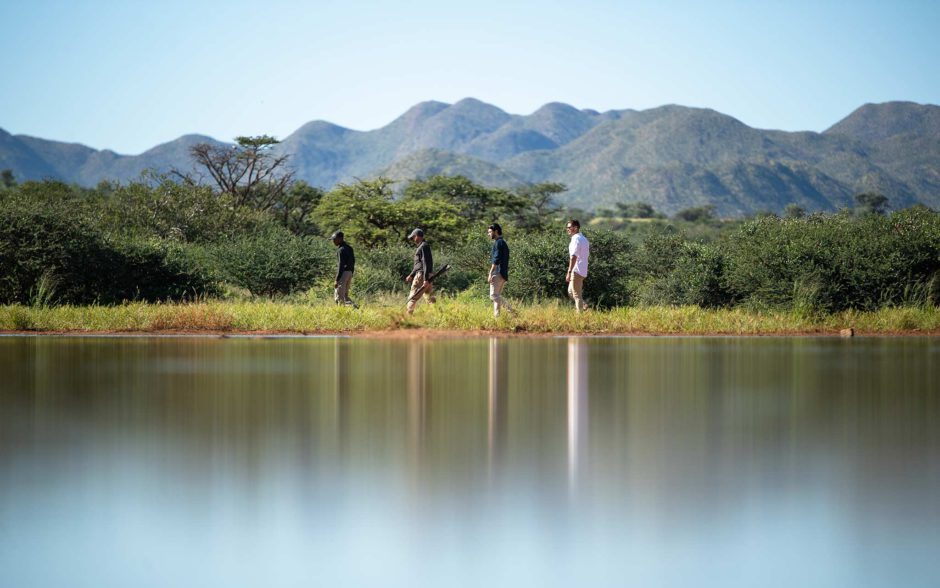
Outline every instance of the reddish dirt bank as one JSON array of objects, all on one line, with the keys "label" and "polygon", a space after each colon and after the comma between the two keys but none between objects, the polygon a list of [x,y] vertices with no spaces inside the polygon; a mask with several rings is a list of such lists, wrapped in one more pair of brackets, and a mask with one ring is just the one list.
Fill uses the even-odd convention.
[{"label": "reddish dirt bank", "polygon": [[[772,337],[776,336],[799,337],[834,337],[845,336],[838,330],[818,330],[784,331],[761,333],[692,332],[686,333],[670,333],[638,331],[612,332],[546,332],[466,330],[420,329],[388,329],[390,330],[292,332],[288,331],[232,331],[186,330],[120,331],[0,331],[0,335],[49,336],[124,336],[128,337],[167,336],[235,337],[338,336],[361,338],[390,338],[394,339],[437,338],[441,339],[477,337],[526,337],[545,338],[571,336],[600,337],[632,336],[643,337],[680,337],[684,336],[719,337]],[[940,336],[940,330],[922,331],[898,331],[855,331],[852,336]]]}]

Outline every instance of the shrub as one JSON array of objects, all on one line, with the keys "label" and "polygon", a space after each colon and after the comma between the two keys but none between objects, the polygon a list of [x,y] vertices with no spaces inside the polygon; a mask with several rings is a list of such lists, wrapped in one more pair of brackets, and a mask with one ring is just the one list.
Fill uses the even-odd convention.
[{"label": "shrub", "polygon": [[719,249],[715,246],[687,241],[674,237],[655,237],[645,241],[641,257],[645,261],[641,266],[644,273],[634,282],[636,301],[648,305],[696,305],[704,307],[716,307],[728,305],[731,301],[730,293],[723,283],[725,260]]},{"label": "shrub", "polygon": [[167,300],[215,293],[214,282],[209,271],[186,250],[154,242],[109,237],[82,215],[77,215],[68,201],[30,201],[22,199],[0,202],[0,298],[5,303],[33,301],[79,303],[117,303],[127,300]]},{"label": "shrub", "polygon": [[723,244],[727,257],[726,282],[734,296],[742,300],[789,306],[796,304],[806,309],[809,304],[819,311],[837,311],[850,308],[869,309],[912,301],[912,290],[923,303],[928,299],[933,277],[940,269],[940,215],[923,208],[914,207],[888,216],[868,215],[858,218],[841,215],[816,215],[803,219],[760,218],[745,224]]},{"label": "shrub", "polygon": [[335,269],[335,260],[333,248],[327,240],[296,236],[286,229],[275,225],[269,225],[257,231],[216,246],[213,251],[213,256],[224,279],[247,289],[254,295],[266,296],[283,295],[310,288],[318,279],[329,277]]}]

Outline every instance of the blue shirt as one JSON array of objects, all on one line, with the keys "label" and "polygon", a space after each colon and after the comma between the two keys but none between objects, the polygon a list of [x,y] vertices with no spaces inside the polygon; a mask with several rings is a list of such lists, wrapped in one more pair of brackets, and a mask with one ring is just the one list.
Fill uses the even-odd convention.
[{"label": "blue shirt", "polygon": [[501,236],[494,241],[492,248],[491,263],[497,266],[496,270],[504,279],[508,280],[509,248],[505,241]]}]

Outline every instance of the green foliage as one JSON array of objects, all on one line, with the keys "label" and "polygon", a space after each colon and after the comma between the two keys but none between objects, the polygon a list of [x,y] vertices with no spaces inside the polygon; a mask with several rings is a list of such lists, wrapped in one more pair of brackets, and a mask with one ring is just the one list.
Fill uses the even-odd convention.
[{"label": "green foliage", "polygon": [[265,215],[249,209],[234,207],[230,196],[224,193],[217,193],[207,186],[176,183],[164,177],[158,177],[155,185],[137,182],[124,186],[111,187],[102,202],[102,221],[115,233],[154,238],[162,240],[204,244],[225,240],[270,222]]},{"label": "green foliage", "polygon": [[410,286],[404,282],[404,277],[410,273],[412,266],[412,260],[413,248],[400,244],[371,248],[362,248],[356,249],[356,270],[354,275],[352,289],[355,296],[374,296],[387,293],[396,294],[405,292]]},{"label": "green foliage", "polygon": [[784,216],[791,219],[798,218],[802,218],[806,216],[806,210],[802,207],[794,203],[790,203],[792,204],[787,205],[784,211]]},{"label": "green foliage", "polygon": [[316,223],[325,228],[325,233],[342,229],[351,243],[360,243],[369,247],[405,242],[408,233],[417,226],[423,228],[430,242],[446,243],[455,240],[464,221],[458,206],[432,195],[419,198],[408,198],[398,201],[394,199],[391,180],[384,178],[373,180],[360,180],[352,184],[340,184],[324,196],[315,212]]},{"label": "green foliage", "polygon": [[[635,263],[635,248],[628,237],[611,231],[596,230],[584,232],[590,243],[590,249],[588,277],[584,284],[584,297],[593,307],[609,307],[629,304],[631,300],[630,285]],[[563,280],[568,263],[568,239],[562,238],[560,244],[565,256],[565,263],[558,271]]]},{"label": "green foliage", "polygon": [[52,201],[6,200],[0,203],[0,298],[4,303],[21,302],[48,304],[54,301],[72,303],[117,303],[127,300],[165,300],[214,294],[216,290],[211,276],[188,251],[158,242],[110,237],[85,217],[74,213],[68,200]]},{"label": "green foliage", "polygon": [[322,200],[324,193],[321,189],[311,186],[303,181],[296,181],[286,191],[280,201],[275,203],[271,210],[272,214],[277,221],[293,233],[300,236],[311,235],[323,235],[324,233],[317,225],[313,218],[313,212]]},{"label": "green foliage", "polygon": [[323,227],[325,233],[331,233],[335,230],[343,230],[350,243],[372,247],[392,241],[403,241],[406,234],[402,232],[393,201],[392,182],[385,178],[366,181],[361,180],[351,184],[340,184],[323,197],[315,212],[316,222]]},{"label": "green foliage", "polygon": [[855,199],[858,205],[859,214],[869,214],[884,215],[888,206],[889,199],[885,196],[879,193],[871,192],[867,192],[856,195]]},{"label": "green foliage", "polygon": [[567,186],[561,183],[551,182],[544,182],[523,186],[516,191],[523,204],[516,210],[511,211],[516,225],[524,229],[540,231],[544,230],[554,221],[560,220],[559,216],[562,210],[557,201],[557,196],[567,190]]},{"label": "green foliage", "polygon": [[631,202],[629,203],[616,203],[616,213],[620,216],[628,218],[639,218],[643,219],[654,218],[665,218],[665,215],[655,210],[651,204],[644,202]]},{"label": "green foliage", "polygon": [[[292,183],[293,172],[287,169],[288,155],[275,153],[272,148],[280,142],[276,138],[266,135],[254,136],[239,136],[235,138],[236,146],[204,143],[196,144],[190,148],[190,155],[195,165],[202,169],[215,185],[220,193],[228,195],[235,208],[246,207],[261,211],[269,211],[279,203],[283,203],[283,196]],[[188,175],[178,171],[174,173],[188,184],[195,185],[202,182]]]},{"label": "green foliage", "polygon": [[[404,238],[415,225],[425,229],[438,267],[448,262],[453,269],[437,283],[438,290],[469,299],[484,298],[491,242],[484,234],[488,218],[472,206],[499,205],[511,255],[507,297],[523,300],[564,299],[566,295],[567,240],[555,211],[536,222],[552,230],[528,230],[522,213],[536,210],[531,202],[519,211],[507,206],[506,192],[481,189],[464,178],[427,180],[410,186],[411,192],[397,201],[386,178],[342,185],[326,194],[298,181],[286,193],[283,207],[262,211],[235,203],[230,193],[154,175],[149,180],[125,185],[104,182],[92,190],[53,181],[25,182],[0,189],[0,303],[21,303],[43,308],[59,303],[119,303],[125,300],[173,300],[205,296],[284,295],[308,290],[307,297],[328,297],[335,269],[335,248],[320,235],[342,228],[358,254],[353,294],[377,298],[403,295],[414,249]],[[576,212],[592,245],[585,297],[593,307],[662,304],[786,309],[809,319],[826,312],[940,303],[940,214],[921,206],[878,215],[879,199],[870,213],[799,216],[797,209],[787,209],[789,218],[759,217],[745,222],[709,220],[709,207],[682,220],[647,219],[624,222],[617,231],[604,230]],[[649,213],[640,203],[618,207],[623,211]],[[544,196],[563,187],[548,185],[534,188]]]},{"label": "green foliage", "polygon": [[566,294],[565,272],[568,266],[567,238],[562,231],[529,233],[524,236],[515,237],[510,234],[505,237],[510,248],[509,277],[504,293],[509,296],[531,300],[542,300],[554,298],[564,298]]},{"label": "green foliage", "polygon": [[269,226],[254,233],[243,235],[233,240],[221,243],[213,249],[212,255],[224,279],[247,290],[257,296],[267,296],[284,295],[310,288],[318,279],[327,277],[334,269],[334,249],[326,240],[297,237],[283,227]]},{"label": "green foliage", "polygon": [[677,235],[654,235],[647,239],[640,250],[637,276],[634,281],[636,301],[645,305],[697,305],[703,307],[717,307],[727,305],[731,300],[730,293],[724,284],[725,259],[718,246],[688,241]]},{"label": "green foliage", "polygon": [[931,280],[940,267],[940,215],[925,209],[912,208],[888,216],[868,215],[857,219],[842,215],[816,215],[803,219],[762,218],[747,223],[722,246],[727,258],[726,282],[736,299],[774,305],[812,307],[820,311],[836,311],[849,308],[870,309],[909,301],[912,287],[917,286],[926,302]]},{"label": "green foliage", "polygon": [[500,217],[520,211],[528,203],[523,198],[506,190],[495,188],[488,188],[475,183],[463,176],[445,176],[438,175],[425,179],[421,179],[410,182],[403,191],[403,201],[435,200],[448,203],[457,207],[459,216],[468,223],[491,223],[497,221]]},{"label": "green foliage", "polygon": [[693,223],[707,223],[717,220],[715,213],[716,207],[713,205],[705,205],[707,206],[696,207],[683,209],[676,213],[675,219]]},{"label": "green foliage", "polygon": [[0,189],[7,189],[15,187],[17,183],[13,171],[10,169],[4,169],[0,174]]}]

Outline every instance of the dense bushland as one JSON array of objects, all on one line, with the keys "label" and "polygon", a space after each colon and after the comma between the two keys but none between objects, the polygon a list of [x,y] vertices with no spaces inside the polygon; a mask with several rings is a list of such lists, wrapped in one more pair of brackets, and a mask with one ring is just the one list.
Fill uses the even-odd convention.
[{"label": "dense bushland", "polygon": [[[115,304],[120,302],[294,296],[299,300],[329,298],[335,269],[334,250],[326,235],[337,229],[345,230],[358,258],[352,293],[359,299],[404,293],[413,249],[403,238],[416,224],[426,229],[438,266],[448,262],[453,268],[436,286],[439,291],[483,300],[491,244],[484,232],[493,219],[500,221],[511,249],[510,279],[504,294],[520,301],[564,299],[568,241],[563,229],[566,212],[551,204],[551,196],[564,188],[551,184],[516,192],[483,188],[463,178],[437,178],[411,183],[396,191],[387,180],[362,181],[324,193],[304,185],[283,190],[283,198],[261,208],[206,186],[155,177],[127,185],[103,185],[91,190],[49,181],[0,187],[0,304]],[[940,302],[940,214],[921,206],[886,214],[872,210],[780,218],[770,215],[744,221],[643,219],[600,228],[581,220],[592,247],[585,297],[596,307],[651,305],[688,305],[792,310],[814,313]]]}]

